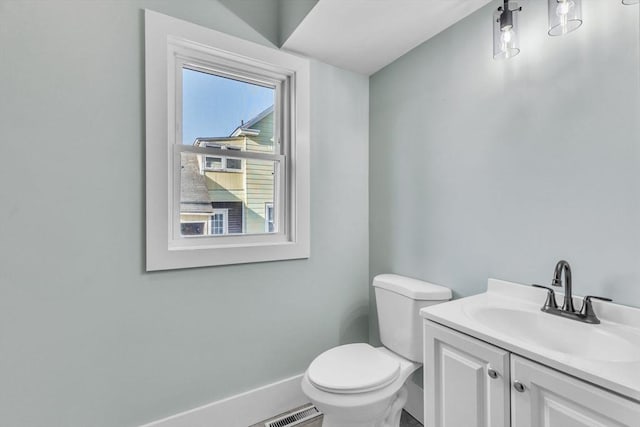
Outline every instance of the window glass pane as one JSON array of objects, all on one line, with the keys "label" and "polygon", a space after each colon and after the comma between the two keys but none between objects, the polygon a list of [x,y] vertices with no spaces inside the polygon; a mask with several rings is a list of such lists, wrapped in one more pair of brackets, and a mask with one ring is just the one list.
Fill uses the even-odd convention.
[{"label": "window glass pane", "polygon": [[241,170],[242,168],[242,161],[241,159],[237,159],[227,158],[226,161],[226,168],[228,169],[232,169]]},{"label": "window glass pane", "polygon": [[222,158],[220,157],[206,156],[205,159],[205,169],[222,169]]},{"label": "window glass pane", "polygon": [[[278,229],[273,206],[276,199],[279,168],[277,161],[256,159],[239,159],[225,158],[227,167],[219,169],[205,167],[208,161],[220,157],[188,152],[181,152],[180,197],[180,222],[182,231],[185,223],[203,221],[208,224],[208,231],[188,233],[182,232],[182,236],[233,234],[261,234],[267,232],[274,232]],[[230,166],[238,166],[240,170],[230,168]]]},{"label": "window glass pane", "polygon": [[184,236],[203,235],[204,231],[204,227],[205,223],[203,222],[199,222],[197,223],[181,223],[181,234]]},{"label": "window glass pane", "polygon": [[275,89],[199,71],[183,68],[182,73],[182,143],[186,145],[212,146],[217,145],[224,148],[260,152],[274,152],[274,111]]}]

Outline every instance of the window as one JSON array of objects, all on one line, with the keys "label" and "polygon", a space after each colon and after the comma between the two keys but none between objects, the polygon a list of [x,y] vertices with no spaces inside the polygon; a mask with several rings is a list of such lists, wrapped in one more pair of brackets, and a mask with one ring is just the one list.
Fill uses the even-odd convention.
[{"label": "window", "polygon": [[223,235],[228,233],[228,211],[225,209],[216,209],[210,219],[209,235]]},{"label": "window", "polygon": [[240,159],[226,158],[226,163],[225,163],[227,171],[242,171],[242,160]]},{"label": "window", "polygon": [[274,216],[274,210],[273,203],[265,203],[265,232],[271,233],[275,231]]},{"label": "window", "polygon": [[[225,165],[227,170],[230,171],[242,171],[243,169],[242,164],[242,159],[232,158],[227,157],[225,160],[226,161]],[[228,151],[241,151],[241,148],[229,146],[226,147]]]},{"label": "window", "polygon": [[221,170],[224,168],[223,163],[223,157],[205,156],[205,165],[204,169],[207,170]]},{"label": "window", "polygon": [[205,222],[181,222],[181,234],[184,236],[194,236],[203,235],[205,227]]},{"label": "window", "polygon": [[[243,172],[243,163],[242,159],[217,156],[204,156],[204,163],[202,171],[208,170],[232,172]],[[241,147],[227,146],[223,146],[211,144],[206,144],[206,148],[213,148],[221,150],[227,150],[232,156],[231,152],[242,151]],[[198,139],[193,145],[198,145]]]},{"label": "window", "polygon": [[[303,258],[309,255],[309,66],[308,60],[150,11],[145,11],[146,100],[147,124],[146,134],[147,236],[147,270],[155,270]],[[193,219],[207,217],[204,223]]]}]

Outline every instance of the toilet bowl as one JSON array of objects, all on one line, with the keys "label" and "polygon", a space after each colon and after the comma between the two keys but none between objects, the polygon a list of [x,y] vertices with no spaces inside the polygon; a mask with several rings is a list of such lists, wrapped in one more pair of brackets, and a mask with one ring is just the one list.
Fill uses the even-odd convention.
[{"label": "toilet bowl", "polygon": [[[407,401],[406,379],[422,365],[404,358],[383,347],[375,348],[367,344],[350,344],[334,348],[328,351],[345,350],[339,355],[346,355],[344,362],[333,371],[333,375],[320,369],[316,371],[317,365],[325,362],[327,366],[334,363],[334,360],[324,360],[325,352],[314,360],[302,379],[302,390],[313,404],[324,413],[323,427],[398,427],[401,411]],[[354,350],[354,356],[359,355],[359,359],[347,354]],[[345,379],[340,380],[340,374],[347,374]],[[372,375],[366,375],[370,369]],[[361,349],[356,346],[367,346]],[[381,360],[375,356],[382,356]],[[381,368],[376,371],[376,366]]]},{"label": "toilet bowl", "polygon": [[338,346],[326,351],[313,360],[302,379],[302,390],[312,403],[324,414],[323,427],[398,427],[402,410],[407,400],[406,380],[422,364],[422,322],[419,316],[420,308],[451,299],[451,291],[447,288],[418,280],[396,275],[386,274],[374,277],[373,284],[375,288],[381,340],[384,346],[375,348],[365,342]]}]

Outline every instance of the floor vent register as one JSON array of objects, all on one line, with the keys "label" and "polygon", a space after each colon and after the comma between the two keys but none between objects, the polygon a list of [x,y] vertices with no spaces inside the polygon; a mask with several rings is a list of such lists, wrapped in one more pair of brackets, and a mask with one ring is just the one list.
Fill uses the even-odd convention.
[{"label": "floor vent register", "polygon": [[281,417],[274,419],[264,423],[264,427],[290,427],[297,426],[305,422],[314,418],[318,417],[321,413],[315,406],[311,405],[300,408],[295,413],[290,413]]}]

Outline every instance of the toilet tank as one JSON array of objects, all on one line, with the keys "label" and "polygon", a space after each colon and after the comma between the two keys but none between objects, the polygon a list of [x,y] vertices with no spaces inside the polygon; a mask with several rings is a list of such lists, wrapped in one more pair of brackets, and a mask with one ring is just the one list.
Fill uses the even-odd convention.
[{"label": "toilet tank", "polygon": [[421,363],[423,359],[422,326],[422,319],[419,314],[420,309],[431,305],[450,300],[452,295],[449,288],[419,280],[393,274],[382,274],[373,278],[373,285],[375,289],[376,303],[381,341],[384,346],[394,352],[410,360]]}]

